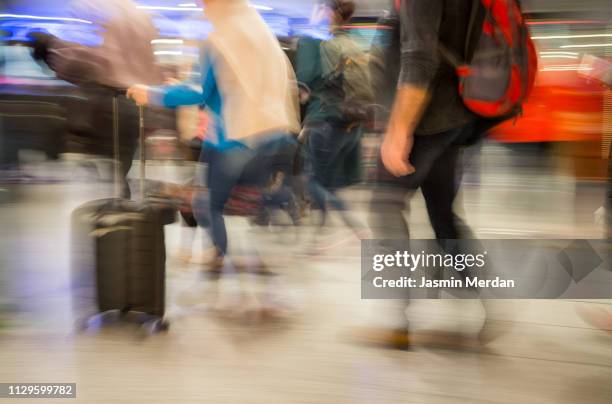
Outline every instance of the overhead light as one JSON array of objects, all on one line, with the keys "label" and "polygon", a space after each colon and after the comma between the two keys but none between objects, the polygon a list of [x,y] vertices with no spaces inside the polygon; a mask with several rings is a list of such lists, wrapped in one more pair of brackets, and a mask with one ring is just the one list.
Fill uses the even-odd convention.
[{"label": "overhead light", "polygon": [[252,4],[251,6],[256,9],[258,10],[265,11],[271,11],[275,9],[272,7],[262,5]]},{"label": "overhead light", "polygon": [[151,44],[184,44],[184,41],[181,39],[156,39],[151,41]]},{"label": "overhead light", "polygon": [[578,56],[562,55],[542,55],[539,57],[544,58],[559,58],[574,59],[578,59]]},{"label": "overhead light", "polygon": [[183,55],[183,52],[181,51],[157,51],[153,54],[160,56],[162,55],[167,56],[178,56]]},{"label": "overhead light", "polygon": [[[137,8],[146,10],[163,11],[203,11],[203,7],[199,7],[194,3],[183,3],[185,4],[180,4],[176,7],[172,6],[156,6],[138,5]],[[252,7],[258,10],[265,11],[271,11],[275,9],[269,6],[259,5],[253,4]]]},{"label": "overhead light", "polygon": [[156,6],[152,6],[138,5],[137,8],[146,10],[165,11],[203,11],[203,8],[197,7],[178,7]]},{"label": "overhead light", "polygon": [[93,22],[86,20],[76,18],[60,17],[53,17],[39,16],[29,15],[7,14],[0,14],[0,18],[16,18],[21,19],[42,20],[57,21],[76,22],[88,24],[93,24]]},{"label": "overhead light", "polygon": [[580,54],[576,52],[558,51],[541,51],[540,54],[542,55],[553,54],[557,55],[558,54],[574,56],[572,55],[578,55]]},{"label": "overhead light", "polygon": [[600,47],[608,47],[612,46],[612,43],[605,43],[603,44],[594,44],[574,45],[564,45],[559,47],[563,49],[574,48],[581,48]]},{"label": "overhead light", "polygon": [[558,71],[590,71],[594,69],[591,67],[579,65],[577,66],[552,66],[546,67],[540,70],[541,71],[545,72]]},{"label": "overhead light", "polygon": [[537,36],[531,38],[533,39],[564,39],[585,38],[591,38],[608,37],[612,37],[612,34],[588,34],[584,35],[566,35],[544,36]]}]

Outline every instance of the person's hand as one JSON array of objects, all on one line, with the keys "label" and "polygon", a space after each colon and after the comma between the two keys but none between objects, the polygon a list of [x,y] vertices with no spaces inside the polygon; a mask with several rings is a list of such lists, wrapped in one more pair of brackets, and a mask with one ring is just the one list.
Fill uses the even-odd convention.
[{"label": "person's hand", "polygon": [[392,130],[388,130],[381,147],[381,155],[383,163],[388,172],[397,177],[407,176],[416,172],[416,170],[411,164],[409,160],[413,145],[413,136],[401,133],[396,133]]},{"label": "person's hand", "polygon": [[50,51],[49,49],[53,38],[53,36],[47,33],[43,32],[31,32],[27,34],[27,38],[31,40],[31,45],[33,49],[32,55],[35,61],[40,61],[47,62]]},{"label": "person's hand", "polygon": [[127,98],[135,101],[135,103],[141,106],[145,106],[149,104],[149,87],[145,85],[139,85],[141,84],[132,86],[128,89],[126,94]]}]

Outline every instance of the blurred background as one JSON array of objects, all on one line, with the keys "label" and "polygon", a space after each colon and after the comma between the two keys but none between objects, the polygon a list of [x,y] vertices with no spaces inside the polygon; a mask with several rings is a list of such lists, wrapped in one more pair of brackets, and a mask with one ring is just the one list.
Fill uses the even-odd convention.
[{"label": "blurred background", "polygon": [[[201,275],[199,264],[209,245],[201,229],[195,233],[191,262],[186,263],[174,252],[184,247],[184,228],[178,223],[165,228],[168,255],[167,308],[173,326],[169,334],[142,340],[134,337],[131,328],[113,328],[86,335],[73,333],[70,287],[70,212],[88,200],[112,195],[112,160],[100,150],[100,141],[77,129],[86,103],[81,89],[57,78],[53,72],[33,58],[29,34],[34,31],[49,33],[66,41],[97,47],[101,42],[100,27],[59,0],[0,0],[0,364],[0,382],[77,382],[80,402],[281,402],[373,402],[473,403],[477,402],[612,403],[612,301],[508,301],[500,304],[497,319],[508,331],[486,349],[449,350],[438,346],[420,346],[409,352],[387,351],[352,343],[345,334],[352,326],[386,318],[385,305],[360,300],[360,244],[356,241],[314,257],[302,256],[311,226],[308,216],[299,232],[282,221],[271,228],[256,227],[243,218],[229,218],[231,237],[246,251],[254,237],[261,241],[260,253],[278,276],[265,285],[245,279],[214,283]],[[612,6],[609,0],[524,0],[523,6],[539,56],[539,71],[535,87],[521,117],[494,129],[483,143],[467,150],[460,211],[479,238],[599,239],[606,237],[605,205],[612,134],[612,90],[593,77],[598,69],[612,69]],[[139,0],[139,7],[150,13],[160,35],[153,43],[157,61],[168,79],[197,80],[198,44],[211,31],[198,0]],[[156,110],[147,114],[147,179],[176,183],[194,171],[194,165],[184,161],[177,112]],[[257,0],[252,2],[293,59],[298,36],[321,34],[308,23],[314,0]],[[421,301],[408,308],[417,329],[457,327],[476,331],[484,318],[471,301]],[[214,295],[236,287],[236,282],[248,284],[254,294],[266,293],[282,313],[272,322],[263,321],[256,315],[257,299],[237,314],[219,316],[213,308]],[[381,135],[372,131],[362,138],[364,182],[341,191],[353,211],[365,220],[370,193],[368,173],[376,158]],[[347,28],[364,49],[369,49],[387,0],[359,0],[356,16]],[[433,238],[423,200],[419,197],[406,215],[415,238]],[[347,231],[332,217],[329,235],[335,238]],[[136,179],[139,165],[135,162],[130,178]]]}]

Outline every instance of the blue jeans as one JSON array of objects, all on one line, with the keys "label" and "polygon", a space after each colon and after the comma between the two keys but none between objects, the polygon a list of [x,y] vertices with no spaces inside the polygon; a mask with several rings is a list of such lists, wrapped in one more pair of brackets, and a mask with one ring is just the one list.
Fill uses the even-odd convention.
[{"label": "blue jeans", "polygon": [[282,135],[263,135],[256,139],[249,142],[249,146],[237,141],[227,142],[221,147],[208,144],[203,146],[201,161],[208,163],[208,172],[207,179],[209,195],[199,195],[194,201],[194,213],[199,224],[208,229],[214,245],[222,255],[226,255],[228,250],[227,232],[223,214],[224,208],[231,194],[232,190],[236,185],[265,186],[273,173],[282,172],[290,176],[294,154],[290,151],[295,150],[295,141],[292,135]]},{"label": "blue jeans", "polygon": [[322,211],[322,217],[321,226],[325,223],[328,205],[340,212],[346,225],[354,229],[366,227],[349,215],[346,204],[335,193],[336,188],[350,184],[350,174],[346,173],[347,160],[350,154],[358,148],[361,137],[361,130],[358,126],[347,132],[346,128],[337,127],[325,122],[321,122],[308,128],[308,164],[309,168],[308,191],[313,199],[314,205]]}]

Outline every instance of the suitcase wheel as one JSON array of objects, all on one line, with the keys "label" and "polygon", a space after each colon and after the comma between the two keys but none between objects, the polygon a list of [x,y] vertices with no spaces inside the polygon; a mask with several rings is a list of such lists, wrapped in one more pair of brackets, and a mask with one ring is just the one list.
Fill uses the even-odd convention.
[{"label": "suitcase wheel", "polygon": [[170,327],[169,321],[161,320],[157,322],[156,327],[157,331],[160,332],[168,332]]},{"label": "suitcase wheel", "polygon": [[169,331],[170,325],[168,321],[161,319],[154,319],[156,320],[149,321],[143,324],[141,327],[142,336],[144,337],[154,335],[161,333],[165,333]]}]

